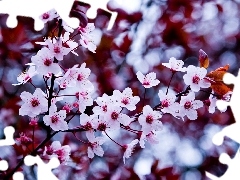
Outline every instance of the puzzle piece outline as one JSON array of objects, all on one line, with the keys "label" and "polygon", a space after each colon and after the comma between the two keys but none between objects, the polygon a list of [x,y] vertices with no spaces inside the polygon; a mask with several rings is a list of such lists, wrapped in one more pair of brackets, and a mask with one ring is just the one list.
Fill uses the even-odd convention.
[{"label": "puzzle piece outline", "polygon": [[52,180],[58,180],[58,178],[52,173],[52,169],[53,169],[57,168],[60,164],[60,162],[57,157],[52,157],[48,163],[44,163],[42,159],[38,155],[36,156],[29,155],[25,157],[24,160],[25,165],[30,166],[37,164],[37,179],[40,180],[45,180],[46,178],[46,177]]},{"label": "puzzle piece outline", "polygon": [[[73,4],[75,0],[20,0],[1,0],[0,3],[0,13],[7,14],[9,15],[7,19],[7,26],[13,28],[17,26],[17,16],[20,16],[31,17],[35,20],[34,25],[35,30],[39,31],[39,30],[43,29],[44,25],[44,23],[39,17],[44,13],[53,9],[55,9],[62,19],[71,27],[75,29],[79,26],[79,21],[77,18],[69,17],[70,12],[72,8]],[[27,6],[25,5],[24,7],[24,4],[28,4]]]},{"label": "puzzle piece outline", "polygon": [[[82,2],[91,5],[87,12],[87,17],[91,19],[96,18],[98,9],[101,9],[111,14],[111,17],[108,24],[107,30],[111,30],[116,20],[118,13],[110,10],[107,7],[109,0],[100,0],[102,1],[96,0],[20,0],[0,0],[0,13],[9,15],[6,22],[7,26],[14,29],[17,25],[17,16],[31,17],[35,20],[34,27],[36,31],[42,30],[44,26],[44,22],[40,18],[41,15],[53,9],[55,9],[59,15],[71,28],[76,29],[79,25],[79,21],[77,18],[69,17],[70,12],[73,6],[74,1]],[[25,7],[24,4],[29,4]]]},{"label": "puzzle piece outline", "polygon": [[[60,164],[60,162],[57,157],[52,157],[48,163],[44,163],[41,158],[37,155],[38,156],[33,156],[29,155],[25,157],[24,160],[25,165],[30,166],[37,164],[38,168],[37,172],[38,180],[45,180],[46,176],[51,178],[51,180],[58,180],[58,178],[53,174],[51,170],[58,167]],[[15,144],[14,137],[13,139],[15,130],[12,126],[8,126],[4,128],[4,131],[5,139],[1,139],[0,142],[0,147],[3,146],[8,146],[13,145]],[[6,171],[8,168],[8,163],[7,161],[3,159],[4,160],[0,160],[0,171]],[[15,172],[13,175],[13,179],[16,180],[24,180],[24,177],[22,172]],[[44,174],[43,172],[44,170]]]},{"label": "puzzle piece outline", "polygon": [[[234,84],[233,93],[231,98],[229,102],[222,100],[218,100],[216,104],[218,109],[221,110],[225,109],[228,106],[230,106],[235,120],[235,123],[225,127],[219,132],[215,134],[212,140],[213,143],[218,146],[222,144],[225,136],[226,136],[240,144],[240,137],[238,131],[239,133],[240,125],[240,112],[238,109],[238,105],[240,98],[240,94],[237,93],[240,92],[240,84],[237,82],[240,82],[240,68],[237,76],[234,76],[233,74],[226,72],[223,77],[223,80],[225,84]],[[226,153],[222,153],[219,158],[219,160],[222,164],[226,164],[228,165],[228,169],[227,170],[221,177],[217,177],[208,172],[205,172],[207,177],[213,180],[225,180],[232,179],[233,175],[235,180],[236,177],[236,179],[240,179],[240,173],[239,169],[240,163],[240,148],[239,148],[234,158],[231,159]]]},{"label": "puzzle piece outline", "polygon": [[88,18],[92,19],[96,18],[97,14],[97,10],[100,9],[105,11],[111,14],[111,17],[108,24],[107,30],[113,29],[112,28],[113,26],[118,14],[117,12],[114,12],[108,9],[107,6],[107,4],[112,0],[100,0],[102,1],[96,0],[78,0],[76,1],[82,2],[86,4],[92,5],[91,6],[88,10],[86,14]]}]

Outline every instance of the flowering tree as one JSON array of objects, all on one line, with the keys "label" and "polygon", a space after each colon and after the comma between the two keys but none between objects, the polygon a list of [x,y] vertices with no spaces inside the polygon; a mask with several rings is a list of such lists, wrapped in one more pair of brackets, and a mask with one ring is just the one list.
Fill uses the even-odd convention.
[{"label": "flowering tree", "polygon": [[[132,167],[143,151],[160,142],[159,134],[171,125],[170,130],[178,133],[180,137],[188,136],[199,137],[196,132],[184,133],[184,126],[190,129],[192,124],[192,131],[202,131],[208,124],[206,119],[214,113],[219,114],[216,110],[216,100],[221,99],[229,102],[232,88],[222,82],[223,75],[229,69],[229,65],[217,65],[213,68],[207,54],[198,46],[198,63],[193,63],[186,57],[189,53],[182,54],[183,61],[174,56],[175,52],[163,62],[156,63],[149,61],[147,56],[148,52],[153,52],[159,42],[154,42],[154,33],[149,36],[147,49],[142,54],[140,65],[132,62],[134,52],[129,46],[134,43],[134,38],[130,37],[131,31],[127,28],[134,25],[141,28],[141,12],[131,14],[121,13],[116,23],[116,32],[105,32],[97,47],[96,26],[100,29],[106,26],[105,22],[97,18],[94,23],[87,20],[82,4],[75,4],[77,10],[72,14],[80,18],[81,23],[78,29],[71,29],[57,14],[54,10],[45,13],[40,17],[46,25],[42,34],[35,36],[22,31],[27,28],[21,23],[14,31],[23,33],[17,35],[18,45],[21,51],[13,50],[12,54],[3,53],[1,57],[13,58],[18,60],[25,70],[7,87],[4,82],[4,72],[2,76],[3,93],[7,95],[7,99],[2,102],[1,116],[4,126],[11,124],[15,125],[17,142],[8,154],[15,157],[10,164],[10,169],[0,175],[4,178],[9,178],[17,171],[23,171],[25,175],[31,177],[35,177],[35,170],[24,166],[23,160],[26,155],[38,155],[47,162],[52,157],[57,157],[62,165],[53,172],[61,179],[75,179],[79,178],[100,179],[108,178],[123,179],[140,179]],[[183,2],[177,5],[169,0],[168,8],[159,19],[166,21],[166,27],[161,34],[166,45],[171,49],[175,48],[169,35],[174,25],[183,26],[173,14],[170,21],[166,20],[166,15],[170,12],[178,11],[174,8],[187,5],[193,8],[199,4]],[[162,177],[179,179],[187,171],[185,166],[180,170],[172,166],[162,169],[158,167],[158,161],[154,161],[149,176],[157,178]],[[159,2],[150,1],[143,5],[147,9],[154,8]],[[182,39],[177,39],[182,47],[189,51],[190,45]],[[5,44],[9,43],[7,32],[3,28],[2,36]],[[203,174],[205,169],[198,167],[199,173]],[[192,19],[186,10],[184,17]],[[213,117],[213,123],[223,116]],[[199,124],[194,127],[193,119]],[[222,8],[218,3],[215,7]],[[193,38],[189,35],[189,41]],[[27,55],[22,54],[25,50]],[[99,167],[102,163],[105,166]],[[129,22],[124,21],[129,18]],[[118,42],[120,38],[123,42]],[[99,17],[105,16],[100,14]],[[124,171],[128,172],[127,176]],[[134,58],[138,58],[137,54]]]}]

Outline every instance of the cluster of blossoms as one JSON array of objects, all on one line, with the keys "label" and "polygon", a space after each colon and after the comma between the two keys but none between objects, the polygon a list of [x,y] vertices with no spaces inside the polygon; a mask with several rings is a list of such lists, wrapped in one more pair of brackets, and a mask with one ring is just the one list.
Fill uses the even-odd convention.
[{"label": "cluster of blossoms", "polygon": [[[111,96],[105,94],[93,100],[93,94],[95,90],[93,83],[89,79],[91,70],[86,67],[86,63],[78,64],[66,70],[62,68],[61,63],[66,55],[70,53],[77,54],[74,50],[80,45],[71,38],[77,35],[71,35],[72,31],[64,22],[58,26],[63,26],[66,32],[58,37],[46,38],[44,42],[37,42],[43,46],[36,55],[31,58],[31,62],[26,64],[30,66],[26,72],[21,74],[17,79],[20,82],[14,85],[24,84],[28,82],[34,86],[35,90],[32,94],[25,91],[21,93],[20,97],[23,102],[19,111],[19,115],[31,117],[30,124],[36,126],[38,119],[42,119],[50,135],[54,135],[58,132],[74,132],[85,131],[87,140],[77,139],[88,146],[87,153],[89,158],[93,158],[95,154],[99,156],[104,156],[104,151],[102,147],[107,137],[123,149],[124,152],[123,157],[124,164],[126,159],[130,157],[135,146],[139,143],[142,149],[145,147],[145,141],[152,143],[158,143],[157,136],[157,132],[161,130],[163,125],[161,119],[164,114],[170,114],[176,118],[184,120],[185,116],[191,120],[197,120],[197,109],[203,107],[204,103],[195,99],[195,94],[203,88],[209,88],[214,80],[207,77],[207,70],[203,67],[196,67],[191,65],[184,67],[184,62],[171,57],[168,63],[162,63],[162,65],[170,69],[173,74],[177,72],[185,73],[183,79],[187,87],[185,91],[180,93],[166,92],[165,94],[160,88],[158,95],[160,100],[158,105],[152,108],[150,105],[145,105],[140,113],[131,116],[127,115],[129,111],[135,111],[137,105],[140,101],[140,96],[133,96],[133,91],[130,87],[126,87],[122,92],[118,90],[114,90]],[[70,159],[71,149],[69,145],[62,146],[59,141],[55,141],[47,147],[44,143],[44,148],[42,156],[49,159],[53,156],[57,156],[62,164]],[[95,53],[96,47],[93,42],[91,33],[94,29],[94,25],[90,23],[85,27],[79,27],[77,33],[80,37],[79,44],[91,51]],[[109,136],[110,132],[116,132],[121,128],[138,135],[137,138],[132,140],[129,144],[122,145],[114,140]],[[161,82],[156,78],[156,73],[151,72],[144,76],[140,71],[135,74],[145,90],[157,85]],[[36,75],[42,75],[46,86],[44,90],[36,87],[31,80]],[[217,96],[212,92],[209,98],[209,113],[215,112]],[[42,15],[42,19],[46,22],[55,18],[60,19],[56,12],[51,11]],[[72,128],[69,127],[69,123],[73,117],[79,115],[79,126]],[[23,132],[18,140],[24,144],[30,143],[35,140],[27,137]],[[229,102],[230,92],[225,95],[222,98]],[[86,112],[87,107],[92,107],[92,115]],[[133,128],[135,123],[139,124],[141,129],[137,130]]]}]

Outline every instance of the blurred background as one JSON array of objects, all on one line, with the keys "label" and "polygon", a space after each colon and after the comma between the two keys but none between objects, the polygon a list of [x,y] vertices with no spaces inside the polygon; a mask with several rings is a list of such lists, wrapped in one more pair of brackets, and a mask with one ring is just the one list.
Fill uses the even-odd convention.
[{"label": "blurred background", "polygon": [[[229,71],[236,76],[239,67],[240,51],[240,0],[130,0],[111,0],[108,4],[109,9],[119,13],[112,29],[107,31],[107,27],[111,14],[99,9],[96,19],[88,19],[88,22],[93,22],[96,27],[94,31],[94,40],[97,46],[96,54],[82,47],[76,50],[79,56],[68,54],[62,62],[62,66],[66,68],[85,62],[92,73],[90,77],[95,86],[94,99],[104,93],[111,95],[114,89],[122,90],[128,87],[132,87],[134,95],[139,95],[143,99],[144,89],[136,77],[136,72],[140,71],[144,74],[155,71],[161,83],[157,86],[147,90],[145,104],[149,104],[153,107],[159,103],[158,90],[166,90],[172,73],[161,64],[168,62],[171,57],[183,60],[186,66],[191,65],[199,66],[198,55],[200,48],[207,53],[210,61],[208,72],[229,64]],[[187,119],[183,121],[166,114],[162,119],[164,129],[158,134],[159,144],[155,145],[146,144],[146,148],[142,149],[137,145],[133,154],[124,165],[122,159],[123,152],[111,140],[103,145],[105,153],[103,157],[95,157],[91,160],[88,159],[86,152],[87,147],[76,140],[72,134],[62,133],[52,139],[72,146],[71,159],[72,163],[63,166],[54,172],[64,179],[110,179],[115,180],[119,179],[174,180],[195,180],[206,179],[205,170],[217,176],[222,176],[228,167],[217,160],[222,152],[227,152],[231,157],[235,155],[239,145],[232,140],[226,137],[222,146],[215,146],[212,142],[212,137],[225,126],[234,123],[234,119],[230,107],[224,114],[217,110],[212,115],[208,111],[208,105],[198,109],[198,120],[192,121]],[[43,41],[43,37],[49,36],[56,22],[48,23],[42,31],[36,32],[33,28],[34,19],[23,17],[18,17],[18,26],[10,30],[6,25],[7,14],[0,14],[0,130],[0,137],[4,138],[2,129],[8,125],[13,125],[16,130],[15,137],[19,137],[19,132],[24,132],[30,136],[32,131],[28,125],[29,119],[18,115],[19,94],[23,91],[33,91],[33,87],[29,83],[22,86],[11,86],[17,82],[17,76],[28,67],[25,64],[30,62],[32,56],[36,54],[42,47],[34,43]],[[1,147],[1,158],[7,158],[11,169],[24,152],[19,144],[12,147]],[[86,21],[85,14],[90,6],[79,2],[75,2],[71,15],[77,17],[82,21]],[[179,72],[174,76],[169,89],[178,93],[184,90],[186,86],[182,78],[183,73]],[[119,143],[130,143],[136,136],[123,130],[116,134],[111,135]],[[44,126],[41,122],[36,132],[36,142],[40,143],[45,136]],[[40,87],[45,87],[41,77],[34,77],[33,82]],[[199,92],[196,99],[205,100],[209,97],[209,93]],[[33,170],[25,170],[28,179],[34,179]],[[142,110],[142,102],[140,101],[135,112],[131,112],[130,116]],[[79,116],[71,122],[73,126],[79,124]],[[85,138],[85,133],[79,133],[79,137]],[[91,115],[91,107],[85,111]],[[80,37],[76,37],[77,42]],[[211,88],[206,91],[211,92]]]}]

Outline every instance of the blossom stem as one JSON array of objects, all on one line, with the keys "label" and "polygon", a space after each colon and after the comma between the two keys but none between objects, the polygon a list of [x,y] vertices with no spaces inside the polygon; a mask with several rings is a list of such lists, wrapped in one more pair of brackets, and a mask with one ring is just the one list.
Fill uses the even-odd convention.
[{"label": "blossom stem", "polygon": [[71,118],[70,118],[65,122],[69,123],[73,118],[76,114],[73,114]]},{"label": "blossom stem", "polygon": [[168,84],[168,85],[166,93],[167,96],[168,92],[170,85],[171,82],[175,73],[173,70],[169,83]]},{"label": "blossom stem", "polygon": [[[135,130],[129,127],[130,126],[125,126],[121,124],[120,126],[124,129],[128,131],[133,133],[138,134],[138,130]],[[137,132],[136,133],[136,131],[137,131]]]},{"label": "blossom stem", "polygon": [[189,92],[191,89],[189,85],[185,90],[186,91],[183,91],[177,94],[176,97],[182,96],[183,95],[187,93],[189,93]]},{"label": "blossom stem", "polygon": [[29,81],[31,85],[35,88],[37,87],[30,81]]},{"label": "blossom stem", "polygon": [[49,92],[49,88],[47,84],[47,81],[43,75],[44,82],[47,89]]},{"label": "blossom stem", "polygon": [[33,142],[32,143],[32,150],[34,150],[34,141],[35,133],[35,129],[33,125],[33,133],[32,138]]},{"label": "blossom stem", "polygon": [[48,104],[48,112],[49,114],[49,109],[51,105],[51,101],[53,97],[53,90],[54,86],[55,76],[56,75],[52,74],[51,81],[51,83],[49,91]]},{"label": "blossom stem", "polygon": [[107,131],[104,131],[105,133],[109,138],[111,140],[118,145],[123,148],[125,147],[121,145],[111,138],[106,132]]}]

